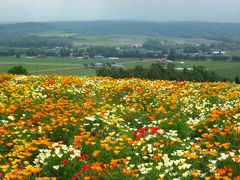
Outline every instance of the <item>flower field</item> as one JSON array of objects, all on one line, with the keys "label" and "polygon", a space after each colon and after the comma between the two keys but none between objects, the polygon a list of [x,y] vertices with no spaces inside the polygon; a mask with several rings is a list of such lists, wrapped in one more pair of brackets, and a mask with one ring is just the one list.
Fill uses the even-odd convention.
[{"label": "flower field", "polygon": [[64,180],[69,179],[75,180],[80,179],[210,179],[240,179],[240,85],[233,83],[206,83],[184,82],[154,81],[135,79],[117,79],[92,77],[59,76],[55,75],[43,76],[28,76],[0,75],[0,179],[60,179]]}]

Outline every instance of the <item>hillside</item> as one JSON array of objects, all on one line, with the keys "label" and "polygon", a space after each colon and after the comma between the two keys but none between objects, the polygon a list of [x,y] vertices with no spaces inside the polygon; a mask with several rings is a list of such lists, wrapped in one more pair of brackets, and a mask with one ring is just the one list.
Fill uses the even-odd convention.
[{"label": "hillside", "polygon": [[0,33],[4,33],[12,35],[26,35],[34,33],[61,32],[86,34],[111,35],[157,35],[161,36],[174,37],[194,37],[216,39],[220,40],[224,39],[231,40],[240,40],[240,23],[221,23],[199,22],[163,22],[141,21],[126,21],[121,20],[117,21],[83,21],[61,22],[31,22],[10,24],[6,24],[0,25]]},{"label": "hillside", "polygon": [[24,76],[0,75],[0,128],[1,132],[0,145],[0,179],[70,179],[74,180],[83,179],[97,179],[101,178],[106,180],[121,179],[131,180],[136,178],[145,179],[229,179],[239,180],[240,176],[240,158],[239,143],[240,127],[239,123],[240,111],[240,86],[234,83],[209,83],[157,81],[152,81],[136,79],[117,79],[93,77],[59,76],[54,75],[44,76]]}]

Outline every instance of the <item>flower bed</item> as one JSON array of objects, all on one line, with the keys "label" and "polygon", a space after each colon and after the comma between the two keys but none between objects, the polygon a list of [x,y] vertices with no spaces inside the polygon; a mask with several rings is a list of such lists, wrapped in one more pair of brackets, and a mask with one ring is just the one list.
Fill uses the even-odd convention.
[{"label": "flower bed", "polygon": [[93,77],[57,76],[53,75],[45,76],[24,76],[0,75],[0,179],[127,179],[143,178],[148,179],[197,179],[201,178],[212,179],[216,178],[223,179],[240,179],[240,86],[233,83],[202,83],[186,82],[152,81],[136,79],[117,79]]}]

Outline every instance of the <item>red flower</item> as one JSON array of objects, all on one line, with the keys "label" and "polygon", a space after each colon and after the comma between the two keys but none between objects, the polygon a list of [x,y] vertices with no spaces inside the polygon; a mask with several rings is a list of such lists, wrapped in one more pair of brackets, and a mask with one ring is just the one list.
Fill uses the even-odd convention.
[{"label": "red flower", "polygon": [[67,160],[63,160],[62,162],[65,166],[66,164],[67,166],[68,162]]},{"label": "red flower", "polygon": [[83,154],[82,156],[78,156],[78,160],[87,159],[88,158],[88,154]]},{"label": "red flower", "polygon": [[75,175],[74,177],[73,175],[72,180],[77,180],[78,179]]},{"label": "red flower", "polygon": [[78,160],[82,160],[84,158],[82,156],[78,156]]},{"label": "red flower", "polygon": [[136,140],[140,140],[141,137],[139,136],[134,136],[135,141]]},{"label": "red flower", "polygon": [[88,154],[83,154],[82,156],[85,158],[83,159],[87,159],[88,158]]},{"label": "red flower", "polygon": [[78,171],[80,172],[77,172],[77,176],[81,177],[79,176],[81,176],[83,172],[82,171]]},{"label": "red flower", "polygon": [[82,166],[82,171],[85,171],[89,169],[89,166],[84,166],[86,165]]},{"label": "red flower", "polygon": [[160,129],[158,127],[154,127],[151,129],[151,133],[154,134]]}]

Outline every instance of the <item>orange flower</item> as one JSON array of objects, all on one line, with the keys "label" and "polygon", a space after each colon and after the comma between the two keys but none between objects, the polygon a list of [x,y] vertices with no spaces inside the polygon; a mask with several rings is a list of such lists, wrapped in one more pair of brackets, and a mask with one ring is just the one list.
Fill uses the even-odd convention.
[{"label": "orange flower", "polygon": [[227,169],[217,169],[213,172],[217,174],[223,175],[228,172],[225,170]]},{"label": "orange flower", "polygon": [[225,143],[221,145],[226,149],[229,149],[230,145],[230,143]]},{"label": "orange flower", "polygon": [[234,156],[233,159],[234,162],[239,163],[240,161],[240,157],[236,156]]},{"label": "orange flower", "polygon": [[210,152],[206,152],[206,155],[216,156],[217,154],[217,152],[213,151],[208,151]]},{"label": "orange flower", "polygon": [[198,159],[198,156],[195,154],[191,153],[190,154],[186,154],[183,156],[189,159]]},{"label": "orange flower", "polygon": [[204,143],[208,149],[212,148],[214,145],[209,142],[204,142]]},{"label": "orange flower", "polygon": [[92,155],[94,157],[96,157],[100,154],[100,150],[96,150],[98,151],[94,151]]}]

